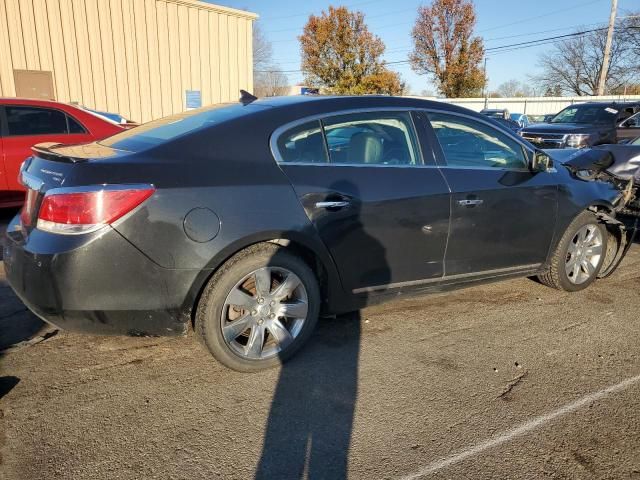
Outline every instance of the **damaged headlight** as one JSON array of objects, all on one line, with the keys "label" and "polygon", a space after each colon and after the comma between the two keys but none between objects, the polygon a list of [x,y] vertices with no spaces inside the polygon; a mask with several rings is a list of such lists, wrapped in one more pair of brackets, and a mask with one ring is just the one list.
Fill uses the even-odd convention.
[{"label": "damaged headlight", "polygon": [[566,143],[567,147],[574,148],[581,148],[587,146],[587,143],[590,136],[589,134],[571,134],[567,136]]}]

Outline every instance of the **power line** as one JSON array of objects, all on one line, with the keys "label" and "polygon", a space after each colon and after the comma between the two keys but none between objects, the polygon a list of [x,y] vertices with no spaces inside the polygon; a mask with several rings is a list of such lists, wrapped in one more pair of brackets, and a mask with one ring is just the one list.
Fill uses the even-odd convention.
[{"label": "power line", "polygon": [[[553,11],[537,16],[525,18],[479,31],[477,33],[492,31],[528,22],[537,19],[554,15],[574,9],[578,7],[583,7],[603,1],[601,0],[591,0],[590,2],[584,3]],[[399,22],[377,26],[371,30],[380,30],[388,28],[412,24],[416,20],[412,20],[409,22]],[[300,28],[289,28],[284,29],[268,31],[268,33],[279,33],[293,31],[300,31]],[[405,9],[400,11],[396,12],[368,17],[366,18],[376,18],[393,14],[394,13],[398,13],[407,10]],[[273,43],[280,43],[290,40],[277,40]],[[296,16],[304,16],[304,14]],[[371,2],[363,2],[366,3],[373,3]]]},{"label": "power line", "polygon": [[523,19],[500,25],[479,31],[478,33],[492,31],[527,22],[533,20],[550,16],[572,10],[578,7],[583,7],[600,2],[601,0],[593,0],[586,3],[582,2],[578,4],[565,8],[549,12],[536,16]]},{"label": "power line", "polygon": [[[578,27],[589,27],[597,25],[605,25],[607,22],[600,22],[596,23],[570,26],[547,30],[505,36],[486,39],[482,38],[483,42],[507,39],[511,38],[524,37],[528,37],[532,35],[561,31],[570,30],[574,29]],[[414,46],[405,46],[396,48],[385,50],[385,54],[392,52],[401,52],[403,51],[408,52],[412,50]],[[287,63],[297,63],[297,61],[293,61],[291,62],[284,62]]]},{"label": "power line", "polygon": [[524,42],[494,47],[488,48],[484,50],[487,52],[495,51],[501,49],[525,45],[529,45],[534,46],[533,44],[544,41],[550,40],[554,40],[584,35],[588,33],[591,33],[603,30],[606,30],[606,28],[600,28],[598,29],[594,29],[562,35]]},{"label": "power line", "polygon": [[[488,52],[489,56],[502,53],[519,50],[532,47],[556,43],[563,39],[580,36],[607,29],[605,28],[592,29],[568,34],[543,38],[529,41],[503,45],[486,49],[485,51]],[[385,62],[385,65],[396,65],[410,63],[410,60],[406,59],[407,60],[389,61]],[[293,73],[302,72],[302,69],[293,69],[291,70],[276,70],[283,73]],[[640,27],[629,26],[631,27],[623,27],[629,29],[639,29]],[[257,72],[266,73],[274,70],[264,71],[257,71]]]}]

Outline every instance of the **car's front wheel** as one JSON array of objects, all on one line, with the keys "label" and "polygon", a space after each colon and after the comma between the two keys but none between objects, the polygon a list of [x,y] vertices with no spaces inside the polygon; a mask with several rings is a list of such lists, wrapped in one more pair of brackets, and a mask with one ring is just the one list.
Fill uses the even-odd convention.
[{"label": "car's front wheel", "polygon": [[589,286],[595,280],[603,265],[607,248],[608,233],[605,226],[601,224],[593,213],[584,211],[569,226],[558,244],[552,257],[547,271],[538,277],[542,283],[551,287],[573,292],[581,290]]},{"label": "car's front wheel", "polygon": [[229,368],[241,371],[254,371],[272,367],[284,361],[296,352],[309,337],[317,321],[320,303],[318,283],[312,270],[303,260],[285,249],[273,244],[259,244],[239,253],[226,263],[211,279],[205,289],[198,307],[196,319],[196,331],[215,358]]}]

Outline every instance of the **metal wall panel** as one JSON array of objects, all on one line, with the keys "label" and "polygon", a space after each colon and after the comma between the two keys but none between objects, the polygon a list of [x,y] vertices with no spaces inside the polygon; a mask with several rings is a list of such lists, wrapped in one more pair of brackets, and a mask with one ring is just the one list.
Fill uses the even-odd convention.
[{"label": "metal wall panel", "polygon": [[52,72],[56,100],[66,102],[75,102],[94,109],[119,113],[135,121],[143,122],[185,110],[185,90],[201,90],[203,104],[236,101],[240,89],[252,90],[252,23],[258,17],[251,13],[192,0],[0,0],[0,96],[15,96],[14,70],[38,70]]}]

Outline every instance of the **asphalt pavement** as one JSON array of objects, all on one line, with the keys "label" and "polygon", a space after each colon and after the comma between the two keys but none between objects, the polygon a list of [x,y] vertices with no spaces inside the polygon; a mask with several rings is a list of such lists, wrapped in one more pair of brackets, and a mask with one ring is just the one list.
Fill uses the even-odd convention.
[{"label": "asphalt pavement", "polygon": [[0,361],[0,479],[298,479],[382,478],[517,479],[548,478],[575,479],[640,479],[640,245],[635,245],[619,271],[585,291],[572,294],[551,290],[533,281],[521,279],[421,298],[403,299],[332,320],[322,320],[308,347],[282,368],[256,374],[241,374],[226,369],[214,361],[191,334],[184,338],[99,337],[51,331],[25,309],[7,287],[0,262],[0,330],[3,355]]}]

